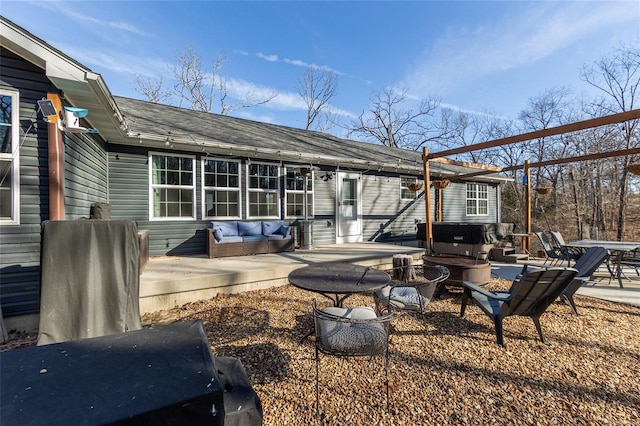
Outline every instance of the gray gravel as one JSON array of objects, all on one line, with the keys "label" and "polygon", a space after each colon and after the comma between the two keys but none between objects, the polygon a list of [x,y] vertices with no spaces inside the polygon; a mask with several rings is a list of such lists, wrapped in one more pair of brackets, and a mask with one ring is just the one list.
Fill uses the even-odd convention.
[{"label": "gray gravel", "polygon": [[[640,308],[576,296],[580,316],[573,315],[569,307],[559,302],[554,303],[542,317],[541,324],[551,345],[541,344],[531,318],[510,317],[504,320],[506,348],[497,347],[492,322],[477,306],[469,305],[464,319],[459,317],[461,292],[453,291],[432,302],[426,315],[403,314],[394,319],[390,350],[390,412],[385,411],[383,361],[380,357],[343,359],[321,356],[320,388],[322,415],[317,424],[336,425],[442,425],[446,424],[561,425],[640,425]],[[299,341],[312,328],[311,299],[328,304],[321,296],[288,286],[228,296],[223,296],[143,316],[146,326],[157,326],[177,320],[201,319],[205,325],[213,353],[218,356],[233,356],[241,360],[263,404],[265,425],[308,425],[315,423],[315,370],[313,338]],[[372,296],[359,295],[347,299],[344,306],[373,305]],[[488,288],[505,288],[509,282],[495,281]]]}]

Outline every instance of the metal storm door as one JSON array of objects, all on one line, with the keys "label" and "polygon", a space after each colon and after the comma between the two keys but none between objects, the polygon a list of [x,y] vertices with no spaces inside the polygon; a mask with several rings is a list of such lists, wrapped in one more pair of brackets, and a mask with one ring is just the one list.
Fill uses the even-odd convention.
[{"label": "metal storm door", "polygon": [[337,243],[350,242],[357,242],[362,241],[362,225],[361,192],[361,175],[358,173],[338,173],[337,188],[337,204],[336,208],[337,214]]}]

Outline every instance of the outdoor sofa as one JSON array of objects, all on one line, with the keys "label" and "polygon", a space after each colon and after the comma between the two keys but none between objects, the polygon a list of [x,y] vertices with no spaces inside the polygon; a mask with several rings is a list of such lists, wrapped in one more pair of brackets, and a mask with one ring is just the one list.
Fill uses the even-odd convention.
[{"label": "outdoor sofa", "polygon": [[270,221],[212,221],[207,229],[207,253],[210,258],[271,253],[290,251],[294,251],[294,241],[291,235],[291,227],[280,220]]}]

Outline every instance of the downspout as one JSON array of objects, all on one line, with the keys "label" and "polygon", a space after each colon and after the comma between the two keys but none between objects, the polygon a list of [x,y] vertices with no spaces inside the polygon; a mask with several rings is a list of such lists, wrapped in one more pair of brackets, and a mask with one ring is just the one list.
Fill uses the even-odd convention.
[{"label": "downspout", "polygon": [[62,133],[58,126],[59,121],[62,113],[62,104],[59,95],[55,93],[47,93],[47,99],[51,100],[58,112],[57,116],[49,118],[48,127],[48,159],[49,181],[49,220],[65,220],[64,190],[64,154],[62,140]]}]

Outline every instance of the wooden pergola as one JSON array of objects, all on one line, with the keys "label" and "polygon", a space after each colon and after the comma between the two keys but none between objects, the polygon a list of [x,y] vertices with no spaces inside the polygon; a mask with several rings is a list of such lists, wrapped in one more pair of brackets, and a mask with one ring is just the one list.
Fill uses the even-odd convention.
[{"label": "wooden pergola", "polygon": [[[640,118],[640,108],[629,111],[530,132],[466,146],[460,147],[429,154],[427,146],[423,148],[423,169],[425,185],[426,245],[426,251],[431,253],[433,232],[432,225],[432,208],[430,200],[431,192],[430,185],[429,164],[431,160],[457,154],[502,146],[539,138],[551,136],[628,121]],[[526,180],[525,198],[526,202],[525,218],[526,234],[531,234],[531,190],[530,167],[537,167],[606,158],[640,154],[640,148],[631,148],[631,149],[603,152],[531,163],[527,160],[523,165],[513,166],[503,168],[495,167],[485,168],[476,172],[456,176],[456,179],[460,179],[514,170],[523,169]],[[524,249],[529,251],[529,242],[526,238]]]}]

